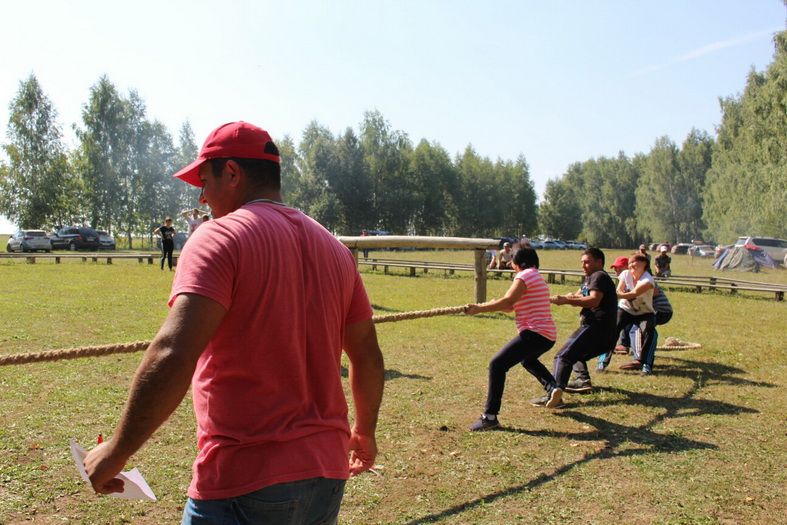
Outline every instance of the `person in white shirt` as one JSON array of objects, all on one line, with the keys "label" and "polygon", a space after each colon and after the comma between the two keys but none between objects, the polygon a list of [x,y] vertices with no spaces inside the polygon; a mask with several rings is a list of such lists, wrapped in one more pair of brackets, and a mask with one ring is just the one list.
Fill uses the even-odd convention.
[{"label": "person in white shirt", "polygon": [[202,216],[208,213],[197,208],[194,208],[190,210],[183,210],[180,215],[185,219],[188,224],[189,228],[189,235],[193,234],[196,229],[204,222]]}]

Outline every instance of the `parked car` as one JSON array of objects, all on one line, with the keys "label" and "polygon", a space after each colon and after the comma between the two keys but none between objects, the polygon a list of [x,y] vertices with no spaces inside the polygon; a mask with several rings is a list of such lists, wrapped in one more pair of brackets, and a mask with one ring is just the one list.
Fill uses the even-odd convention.
[{"label": "parked car", "polygon": [[573,241],[575,240],[568,240],[570,241],[566,241],[567,248],[570,249],[586,250],[587,248],[587,244],[583,242]]},{"label": "parked car", "polygon": [[100,245],[98,232],[92,228],[77,226],[63,227],[51,236],[52,249],[68,249],[73,251],[80,250],[98,250]]},{"label": "parked car", "polygon": [[692,245],[688,251],[689,255],[701,257],[715,257],[716,255],[715,248],[710,245]]},{"label": "parked car", "polygon": [[107,231],[97,230],[98,238],[100,244],[99,249],[104,250],[116,250],[116,241]]},{"label": "parked car", "polygon": [[537,250],[539,249],[543,249],[543,241],[537,238],[535,238],[530,240],[530,243],[531,247]]},{"label": "parked car", "polygon": [[8,239],[7,246],[7,251],[12,252],[16,251],[23,252],[29,252],[40,251],[50,252],[52,248],[50,239],[46,232],[42,230],[19,230]]},{"label": "parked car", "polygon": [[693,246],[691,243],[677,243],[672,247],[671,252],[673,254],[687,254],[689,249]]},{"label": "parked car", "polygon": [[552,240],[544,240],[542,244],[542,249],[548,250],[553,249],[560,249],[559,245],[554,241]]},{"label": "parked car", "polygon": [[779,263],[783,262],[787,253],[787,240],[769,237],[758,237],[742,236],[737,239],[734,245],[742,245],[751,244],[756,246],[764,251],[772,258]]}]

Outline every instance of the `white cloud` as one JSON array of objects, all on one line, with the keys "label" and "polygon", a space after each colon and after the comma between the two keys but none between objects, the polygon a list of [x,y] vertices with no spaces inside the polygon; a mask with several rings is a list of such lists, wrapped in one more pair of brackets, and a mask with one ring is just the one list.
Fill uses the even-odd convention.
[{"label": "white cloud", "polygon": [[671,67],[677,64],[698,59],[705,56],[725,49],[739,46],[766,37],[772,37],[774,33],[781,31],[784,28],[773,28],[729,39],[711,43],[695,49],[676,57],[668,62],[663,64],[655,64],[646,66],[638,69],[631,73],[630,77],[642,76]]}]

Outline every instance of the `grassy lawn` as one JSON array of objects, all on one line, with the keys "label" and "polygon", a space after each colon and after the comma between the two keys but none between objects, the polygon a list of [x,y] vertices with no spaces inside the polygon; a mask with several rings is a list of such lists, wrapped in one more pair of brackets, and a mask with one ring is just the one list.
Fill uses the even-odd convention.
[{"label": "grassy lawn", "polygon": [[[515,332],[511,315],[451,316],[379,325],[378,331],[386,360],[386,391],[378,435],[382,478],[369,473],[348,482],[341,523],[455,524],[570,523],[692,524],[775,523],[783,519],[787,490],[787,421],[785,320],[787,304],[765,296],[672,292],[675,319],[659,330],[661,337],[674,336],[703,344],[700,350],[659,352],[653,377],[617,371],[621,356],[615,357],[610,372],[594,376],[594,394],[567,396],[568,408],[554,412],[531,407],[527,401],[540,393],[535,380],[519,367],[510,371],[501,415],[504,431],[472,434],[465,430],[484,408],[487,361]],[[67,449],[70,436],[87,445],[113,429],[141,354],[134,354],[0,368],[0,523],[178,523],[197,446],[189,398],[131,462],[141,470],[160,500],[155,503],[125,501],[95,496],[79,478]],[[134,261],[119,261],[112,264],[0,261],[1,354],[150,339],[164,317],[172,273]],[[474,296],[471,274],[448,277],[433,273],[415,278],[364,271],[364,279],[378,314],[464,304]],[[473,262],[470,252],[371,252],[382,257]],[[542,253],[543,268],[579,268],[579,251]],[[565,306],[552,308],[559,326],[559,346],[576,326],[578,310]],[[672,267],[676,274],[712,275],[709,263],[676,256]],[[787,270],[750,274],[726,272],[735,278],[787,283]],[[489,280],[489,296],[502,294],[509,282],[502,278]],[[553,293],[564,293],[577,287],[552,285]],[[550,368],[555,349],[541,358]],[[609,251],[608,259],[627,252]]]}]

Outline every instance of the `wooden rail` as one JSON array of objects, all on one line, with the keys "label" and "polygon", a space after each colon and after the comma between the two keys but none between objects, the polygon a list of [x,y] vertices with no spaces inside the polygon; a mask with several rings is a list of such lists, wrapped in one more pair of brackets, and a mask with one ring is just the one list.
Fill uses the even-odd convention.
[{"label": "wooden rail", "polygon": [[[787,292],[787,286],[753,281],[737,280],[722,277],[708,276],[674,276],[667,278],[655,277],[661,287],[672,288],[692,288],[699,292],[706,290],[726,290],[733,294],[742,291],[773,293],[776,301],[784,301],[785,292]],[[391,267],[408,268],[410,276],[415,276],[419,268],[425,274],[432,270],[441,270],[447,275],[452,275],[456,272],[465,271],[474,271],[474,266],[469,264],[433,262],[429,261],[410,261],[394,259],[374,258],[358,260],[359,265],[369,266],[373,271],[382,266],[384,273],[388,274]],[[583,271],[542,268],[538,270],[550,284],[555,284],[559,279],[560,284],[565,284],[567,277],[581,280],[584,276]],[[486,269],[486,274],[514,274],[513,270]]]},{"label": "wooden rail", "polygon": [[[44,254],[36,253],[0,253],[0,258],[24,259],[31,264],[35,264],[37,259],[54,259],[56,264],[60,264],[63,259],[81,259],[84,264],[89,260],[97,264],[100,258],[106,260],[106,264],[112,264],[113,259],[136,259],[139,263],[143,263],[146,259],[152,266],[154,258],[161,257],[157,254],[129,254],[107,253],[61,254],[56,254],[48,253]],[[173,256],[173,265],[176,261],[178,256]]]}]

